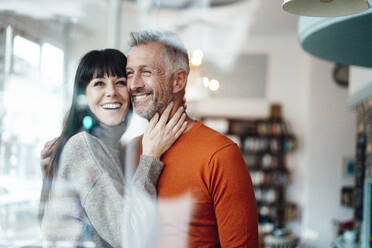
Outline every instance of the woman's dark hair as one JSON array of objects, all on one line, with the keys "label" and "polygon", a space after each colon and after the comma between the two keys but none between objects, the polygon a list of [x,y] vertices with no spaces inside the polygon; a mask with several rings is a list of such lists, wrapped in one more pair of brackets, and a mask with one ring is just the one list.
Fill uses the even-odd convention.
[{"label": "woman's dark hair", "polygon": [[[83,129],[93,135],[99,122],[95,116],[89,109],[87,103],[81,103],[84,99],[86,88],[90,81],[95,77],[99,78],[106,76],[126,77],[126,56],[120,51],[113,49],[106,49],[102,50],[94,50],[89,52],[82,57],[79,64],[75,75],[73,95],[71,107],[66,116],[61,134],[50,148],[50,163],[44,170],[44,174],[43,187],[41,195],[41,202],[39,212],[39,219],[42,219],[44,212],[43,204],[48,200],[51,186],[54,176],[58,170],[58,163],[64,146],[70,137],[71,137]],[[124,122],[128,123],[133,110],[132,104],[130,103]],[[83,125],[86,120],[83,118],[89,118],[89,127]]]}]

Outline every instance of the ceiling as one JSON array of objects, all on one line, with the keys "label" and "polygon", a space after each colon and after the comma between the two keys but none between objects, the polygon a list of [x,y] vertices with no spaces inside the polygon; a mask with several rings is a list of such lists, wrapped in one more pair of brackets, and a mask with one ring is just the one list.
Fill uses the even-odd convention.
[{"label": "ceiling", "polygon": [[297,34],[298,16],[293,15],[283,11],[281,7],[282,1],[278,0],[260,0],[259,8],[257,10],[251,32],[252,34],[267,35],[278,35]]},{"label": "ceiling", "polygon": [[[297,27],[298,17],[284,12],[281,8],[281,1],[277,0],[180,0],[137,0],[136,2],[149,5],[149,1],[157,10],[157,14],[167,15],[169,13],[174,16],[179,17],[181,13],[184,13],[191,9],[197,13],[199,11],[192,7],[200,6],[200,1],[204,3],[205,8],[199,8],[203,15],[214,16],[213,24],[217,26],[224,26],[228,23],[238,20],[244,21],[249,16],[250,29],[249,32],[254,35],[276,35],[297,34]],[[17,14],[31,16],[38,19],[63,18],[68,18],[74,22],[78,22],[84,23],[83,19],[88,15],[94,14],[94,9],[102,11],[102,9],[109,9],[110,0],[7,0],[2,0],[0,3],[0,11],[5,10],[17,12]],[[186,27],[190,24],[195,24],[195,15],[186,14],[182,14],[183,21],[177,21],[178,25]],[[178,2],[178,6],[185,6],[188,8],[162,8],[162,6],[170,5]],[[132,0],[123,0],[123,13],[124,7],[137,4]],[[233,19],[224,19],[232,15]],[[206,6],[217,6],[211,8]],[[94,23],[88,23],[94,26]],[[217,16],[221,14],[220,18]]]}]

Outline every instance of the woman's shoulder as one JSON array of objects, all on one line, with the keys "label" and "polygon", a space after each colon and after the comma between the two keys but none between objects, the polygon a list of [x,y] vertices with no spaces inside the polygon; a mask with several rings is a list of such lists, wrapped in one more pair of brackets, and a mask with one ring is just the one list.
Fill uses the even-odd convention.
[{"label": "woman's shoulder", "polygon": [[100,143],[99,139],[94,136],[90,134],[85,131],[81,131],[74,135],[69,138],[65,144],[63,150],[74,151],[78,152],[82,150],[87,150],[93,144],[95,144]]},{"label": "woman's shoulder", "polygon": [[94,153],[90,150],[87,139],[90,139],[89,134],[85,132],[80,132],[70,137],[64,145],[62,151],[58,164],[58,170],[56,178],[55,188],[74,192],[79,194],[82,200],[88,194],[97,181],[102,175],[102,171],[96,164]]},{"label": "woman's shoulder", "polygon": [[86,134],[86,132],[84,131],[82,131],[75,134],[68,139],[64,146],[64,149],[72,149],[84,147],[86,144],[85,138]]},{"label": "woman's shoulder", "polygon": [[71,164],[71,163],[78,164],[84,164],[86,163],[91,164],[95,163],[91,163],[94,158],[94,154],[91,150],[92,144],[100,142],[95,137],[84,131],[82,131],[70,137],[64,145],[61,155],[61,162]]}]

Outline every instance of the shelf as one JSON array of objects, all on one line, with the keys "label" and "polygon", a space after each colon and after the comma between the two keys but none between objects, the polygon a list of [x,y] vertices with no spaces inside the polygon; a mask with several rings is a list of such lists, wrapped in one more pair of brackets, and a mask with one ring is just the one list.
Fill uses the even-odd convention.
[{"label": "shelf", "polygon": [[257,171],[270,172],[268,173],[273,172],[281,172],[288,175],[289,173],[288,169],[286,168],[281,167],[275,168],[262,168],[262,166],[255,166],[253,167],[247,166],[250,172],[251,171]]},{"label": "shelf", "polygon": [[278,206],[278,200],[271,202],[269,202],[257,200],[257,202],[256,200],[258,206],[260,207],[261,206],[267,206],[272,208],[273,207],[277,208]]},{"label": "shelf", "polygon": [[268,150],[256,151],[252,151],[242,150],[242,153],[246,155],[249,155],[262,156],[266,154],[268,154],[272,156],[278,157],[282,157],[284,154],[281,152],[272,152]]},{"label": "shelf", "polygon": [[280,185],[266,184],[262,184],[260,185],[253,185],[254,188],[267,189],[272,189],[283,190],[285,186],[286,188],[287,184]]}]

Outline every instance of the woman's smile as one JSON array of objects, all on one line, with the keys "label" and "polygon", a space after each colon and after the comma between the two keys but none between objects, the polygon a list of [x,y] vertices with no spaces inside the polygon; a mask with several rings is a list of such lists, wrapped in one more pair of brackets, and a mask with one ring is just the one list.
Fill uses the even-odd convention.
[{"label": "woman's smile", "polygon": [[116,110],[121,109],[119,108],[123,105],[120,103],[105,103],[107,104],[103,104],[100,106],[106,110]]}]

